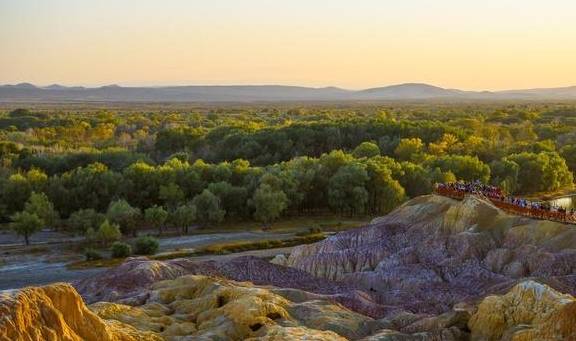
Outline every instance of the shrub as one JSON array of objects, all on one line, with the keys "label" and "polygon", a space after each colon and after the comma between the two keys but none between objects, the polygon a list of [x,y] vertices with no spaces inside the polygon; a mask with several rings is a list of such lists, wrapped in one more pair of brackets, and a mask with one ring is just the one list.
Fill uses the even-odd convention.
[{"label": "shrub", "polygon": [[93,209],[81,209],[71,214],[67,221],[66,225],[72,230],[76,233],[86,233],[89,228],[96,229],[104,222],[105,218],[103,214],[99,213]]},{"label": "shrub", "polygon": [[128,257],[132,253],[132,249],[130,245],[126,243],[120,242],[114,242],[111,247],[111,253],[113,258],[123,258]]},{"label": "shrub", "polygon": [[85,233],[85,240],[90,243],[94,243],[97,242],[97,234],[95,230],[91,227],[87,229]]},{"label": "shrub", "polygon": [[86,261],[90,261],[99,260],[103,258],[100,253],[99,253],[93,249],[86,249],[84,253],[84,254]]},{"label": "shrub", "polygon": [[200,250],[199,254],[225,254],[234,253],[252,250],[273,249],[273,248],[288,247],[304,244],[311,244],[325,239],[324,234],[320,233],[310,235],[297,237],[296,238],[281,240],[265,240],[259,241],[237,242],[218,244],[208,246]]},{"label": "shrub", "polygon": [[322,233],[322,228],[318,227],[314,226],[316,227],[312,227],[305,231],[301,231],[297,233],[296,232],[296,236],[302,237],[303,236],[308,236]]},{"label": "shrub", "polygon": [[111,242],[119,240],[122,236],[119,226],[116,224],[111,224],[107,219],[101,224],[96,236],[97,240],[104,244],[106,246]]},{"label": "shrub", "polygon": [[152,255],[156,253],[159,247],[159,243],[157,239],[149,236],[142,236],[137,239],[135,243],[135,253],[141,255]]},{"label": "shrub", "polygon": [[122,199],[110,203],[106,215],[107,219],[112,223],[117,224],[122,228],[123,233],[127,233],[130,232],[135,233],[135,228],[141,213],[139,209],[131,206],[127,201]]}]

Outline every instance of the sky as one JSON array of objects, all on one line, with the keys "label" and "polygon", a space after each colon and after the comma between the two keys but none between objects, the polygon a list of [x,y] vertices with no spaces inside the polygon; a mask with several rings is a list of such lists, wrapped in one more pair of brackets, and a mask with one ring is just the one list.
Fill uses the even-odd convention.
[{"label": "sky", "polygon": [[26,82],[42,85],[59,84],[93,86],[111,84],[134,86],[216,84],[279,84],[313,86],[334,86],[357,89],[409,82],[423,82],[445,87],[475,90],[493,90],[576,85],[576,0],[484,0],[480,1],[458,0],[132,0],[0,0],[0,84]]}]

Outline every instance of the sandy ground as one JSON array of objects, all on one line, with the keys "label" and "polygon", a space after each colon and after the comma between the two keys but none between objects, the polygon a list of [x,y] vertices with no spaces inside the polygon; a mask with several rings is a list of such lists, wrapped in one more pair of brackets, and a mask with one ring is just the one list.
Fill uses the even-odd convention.
[{"label": "sandy ground", "polygon": [[[31,285],[41,285],[56,282],[68,282],[93,276],[105,270],[101,268],[81,270],[71,270],[66,268],[67,261],[54,261],[54,255],[22,255],[8,257],[3,255],[0,259],[0,290],[13,289]],[[291,238],[294,234],[288,233],[258,232],[235,232],[233,233],[217,233],[165,238],[160,240],[160,251],[162,252],[179,249],[191,249],[224,242]],[[271,257],[280,253],[288,253],[291,248],[281,248],[283,249],[249,251],[230,255],[197,257],[198,260],[223,259],[244,255],[250,255],[266,257]]]}]

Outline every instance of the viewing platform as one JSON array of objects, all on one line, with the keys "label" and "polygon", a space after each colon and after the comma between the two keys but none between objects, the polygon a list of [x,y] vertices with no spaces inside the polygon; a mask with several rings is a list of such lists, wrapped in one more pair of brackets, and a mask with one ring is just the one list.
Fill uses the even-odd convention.
[{"label": "viewing platform", "polygon": [[458,190],[452,188],[440,186],[436,186],[434,190],[434,194],[443,196],[458,200],[462,200],[469,195],[475,195],[491,202],[493,205],[510,214],[528,217],[535,219],[554,221],[560,223],[576,225],[576,213],[565,210],[554,210],[552,207],[546,208],[524,207],[497,197],[493,197],[485,195],[481,192],[470,192]]}]

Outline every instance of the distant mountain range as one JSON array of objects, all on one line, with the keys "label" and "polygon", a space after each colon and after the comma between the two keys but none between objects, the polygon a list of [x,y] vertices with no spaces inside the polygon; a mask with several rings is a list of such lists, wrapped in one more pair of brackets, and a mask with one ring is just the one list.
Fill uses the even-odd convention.
[{"label": "distant mountain range", "polygon": [[87,87],[68,87],[56,84],[43,87],[39,87],[29,83],[22,83],[14,85],[0,85],[0,101],[6,102],[11,101],[33,102],[54,101],[106,101],[129,102],[244,102],[289,101],[380,101],[465,100],[576,100],[576,86],[568,87],[497,91],[467,91],[455,89],[448,89],[426,84],[416,83],[409,83],[368,89],[356,91],[332,87],[316,88],[308,87],[273,85],[206,86],[125,87],[116,85],[111,85],[93,88]]}]

